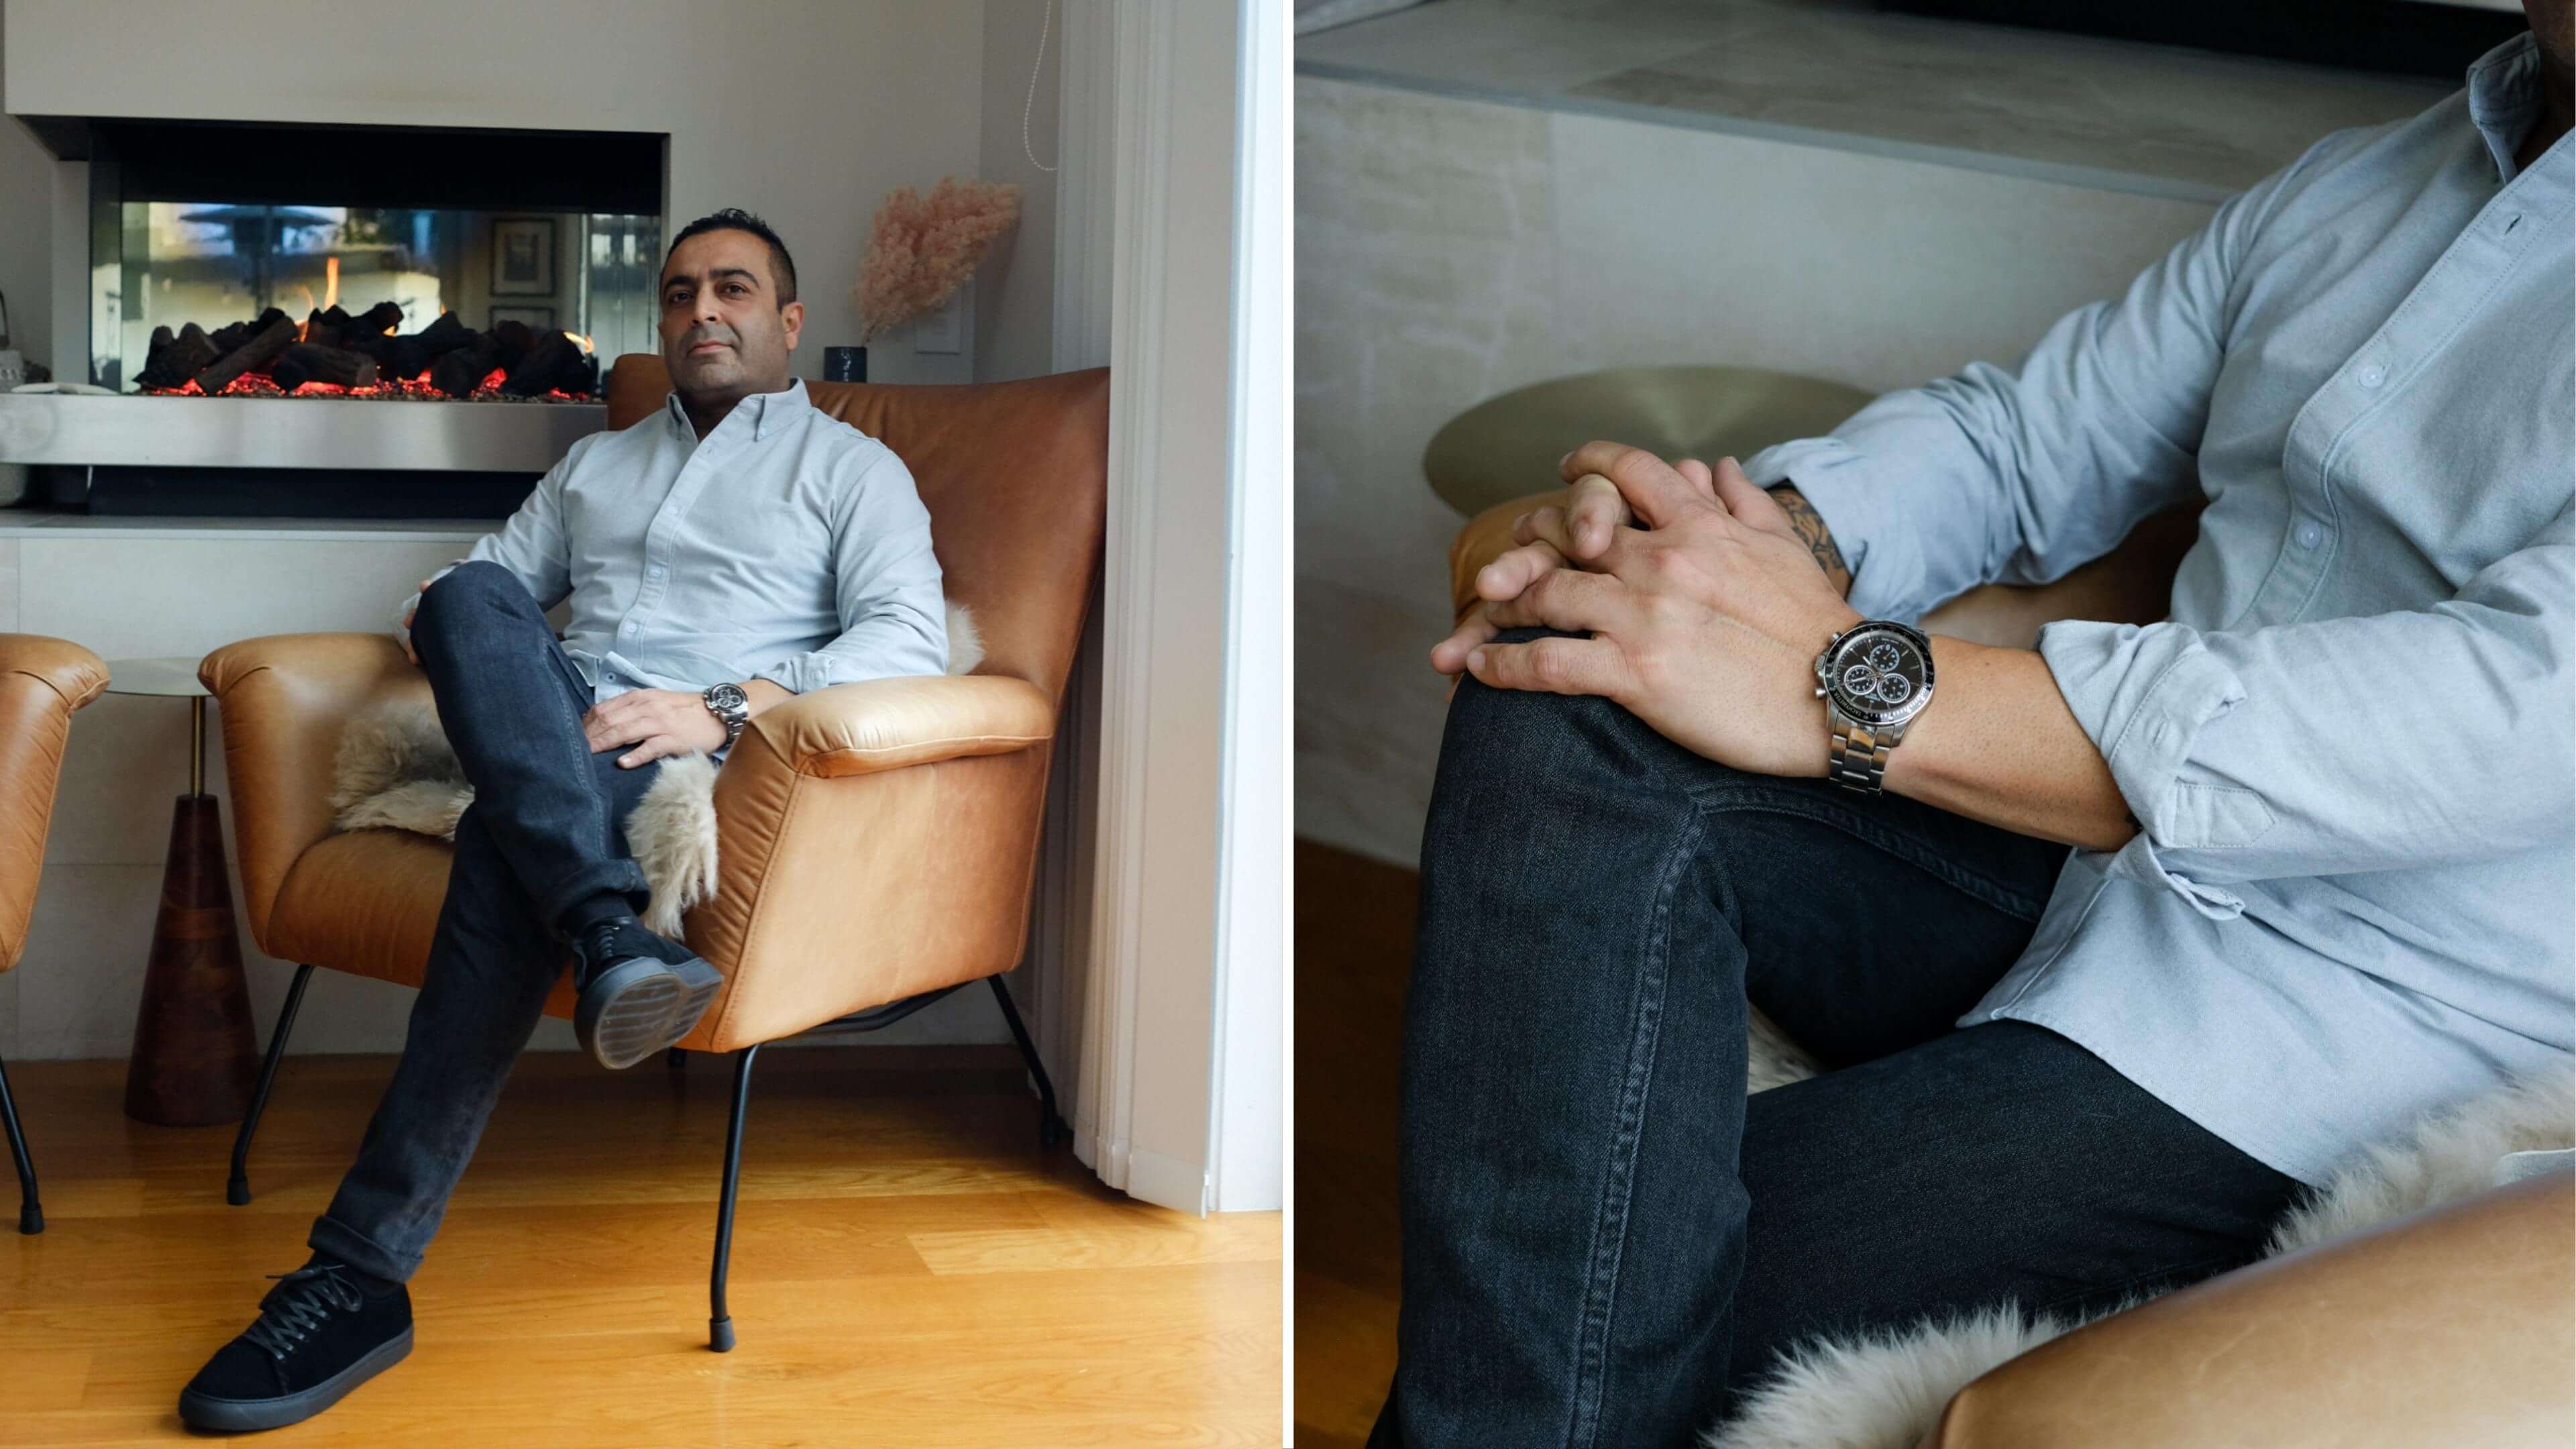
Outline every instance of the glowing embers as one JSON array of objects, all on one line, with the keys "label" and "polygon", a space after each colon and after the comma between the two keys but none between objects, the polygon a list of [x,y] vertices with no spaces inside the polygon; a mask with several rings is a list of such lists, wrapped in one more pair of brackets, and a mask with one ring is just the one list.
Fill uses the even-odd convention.
[{"label": "glowing embers", "polygon": [[486,333],[467,328],[446,312],[415,334],[395,335],[400,309],[389,301],[353,317],[335,304],[294,322],[279,308],[209,334],[191,323],[176,334],[156,328],[138,386],[143,393],[158,395],[358,398],[371,400],[588,401],[597,393],[599,378],[590,340],[577,333],[534,329],[518,321],[505,321]]}]

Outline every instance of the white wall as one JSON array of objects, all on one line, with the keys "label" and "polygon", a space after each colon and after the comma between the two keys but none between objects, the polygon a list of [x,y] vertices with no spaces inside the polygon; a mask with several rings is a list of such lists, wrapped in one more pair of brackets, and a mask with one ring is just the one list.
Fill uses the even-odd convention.
[{"label": "white wall", "polygon": [[[1527,383],[1616,365],[1670,363],[1753,365],[1806,373],[1878,391],[1925,381],[1978,358],[2014,363],[2054,317],[2117,289],[2212,212],[2209,206],[1820,147],[1300,77],[1296,90],[1296,817],[1299,834],[1407,865],[1415,861],[1445,714],[1447,682],[1428,668],[1427,651],[1451,624],[1446,551],[1463,518],[1431,494],[1419,468],[1424,445],[1442,424],[1476,402]],[[1554,485],[1546,460],[1536,460],[1528,492]]]},{"label": "white wall", "polygon": [[[711,6],[691,0],[629,0],[604,24],[601,7],[524,4],[524,0],[444,0],[436,6],[313,5],[296,0],[230,0],[217,15],[191,0],[6,0],[0,15],[0,103],[14,114],[621,130],[670,133],[668,220],[673,227],[724,206],[742,206],[770,220],[796,255],[809,322],[796,362],[801,376],[820,377],[822,346],[857,341],[857,316],[847,301],[876,204],[891,187],[978,174],[983,110],[984,5],[975,1],[837,0],[833,3]],[[871,376],[880,380],[971,381],[973,354],[917,355],[904,345],[871,348]]]},{"label": "white wall", "polygon": [[1023,188],[1020,224],[981,271],[974,289],[976,381],[1000,381],[1054,372],[1053,337],[1057,173],[1061,163],[1059,108],[1065,17],[1062,0],[984,0],[981,175],[986,180],[1018,183]]},{"label": "white wall", "polygon": [[[31,359],[53,367],[52,240],[53,183],[57,163],[31,133],[17,123],[0,119],[0,293],[7,296],[11,345]],[[0,72],[5,72],[7,57],[6,27],[0,27]]]}]

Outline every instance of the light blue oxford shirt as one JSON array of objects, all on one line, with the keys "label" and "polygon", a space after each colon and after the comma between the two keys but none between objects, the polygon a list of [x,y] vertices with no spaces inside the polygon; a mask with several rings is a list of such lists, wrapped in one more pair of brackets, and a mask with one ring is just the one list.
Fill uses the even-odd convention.
[{"label": "light blue oxford shirt", "polygon": [[2110,550],[2141,518],[2203,494],[2208,502],[2162,623],[2051,622],[2036,645],[2143,830],[2114,853],[2073,849],[2027,950],[1960,1025],[2013,1017],[2057,1030],[2248,1155],[2313,1185],[2360,1145],[2397,1134],[2412,1115],[2569,1062],[2576,1035],[2576,662],[2576,531],[2575,158],[2564,136],[2519,175],[2512,157],[2542,110],[2537,50],[2526,33],[2473,65],[2466,88],[2410,121],[2327,136],[2290,167],[2233,199],[2118,298],[2061,318],[2015,374],[1988,365],[1876,400],[1828,437],[1780,444],[1747,462],[1756,483],[1793,480],[1823,517],[1853,569],[1852,606],[1869,616],[1908,619],[1980,582],[2045,583]]},{"label": "light blue oxford shirt", "polygon": [[464,561],[491,561],[511,571],[545,609],[571,598],[564,650],[593,688],[594,702],[637,688],[700,691],[716,683],[766,678],[798,693],[858,680],[944,672],[948,650],[941,571],[933,552],[929,519],[907,467],[886,445],[812,406],[802,380],[782,391],[746,396],[701,441],[674,393],[657,415],[622,430],[598,432],[575,443],[501,530],[478,541]]}]

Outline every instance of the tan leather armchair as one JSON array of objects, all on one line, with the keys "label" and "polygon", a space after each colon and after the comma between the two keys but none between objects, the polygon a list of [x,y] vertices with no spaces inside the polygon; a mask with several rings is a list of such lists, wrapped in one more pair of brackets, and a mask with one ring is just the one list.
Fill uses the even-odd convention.
[{"label": "tan leather armchair", "polygon": [[[987,653],[972,676],[881,680],[814,691],[765,712],[745,730],[718,776],[719,889],[685,919],[688,940],[728,981],[683,1049],[740,1053],[718,1228],[711,1333],[720,1351],[733,1342],[723,1289],[749,1072],[758,1045],[831,1022],[880,1025],[956,987],[986,978],[1041,1089],[1041,1144],[1065,1136],[1047,1079],[1000,979],[1022,952],[1055,725],[1101,554],[1105,516],[1108,374],[1099,370],[973,387],[807,384],[813,404],[889,444],[909,465],[929,514],[949,600],[972,609]],[[341,726],[354,710],[392,696],[427,697],[427,683],[389,634],[284,635],[227,645],[206,657],[200,675],[220,701],[246,910],[253,936],[269,954],[302,963],[272,1039],[253,1107],[236,1144],[232,1201],[248,1201],[244,1161],[306,979],[315,965],[416,986],[426,961],[452,852],[447,842],[385,829],[332,833],[331,774]],[[609,425],[622,428],[656,413],[670,387],[658,356],[620,358],[608,382]],[[547,1010],[568,1017],[574,998],[560,982]]]},{"label": "tan leather armchair", "polygon": [[[101,694],[110,680],[106,667],[94,652],[67,641],[36,635],[0,634],[0,974],[12,969],[22,960],[45,855],[51,817],[71,715]],[[37,1180],[5,1074],[0,1067],[0,1114],[22,1190],[19,1231],[30,1236],[44,1230]]]},{"label": "tan leather armchair", "polygon": [[[2203,1449],[2207,1446],[2565,1445],[2576,1410],[2576,1304],[2568,1290],[2576,1265],[2576,1177],[2565,1172],[2476,1196],[2359,1237],[2257,1263],[2094,1324],[2003,1365],[1961,1391],[1920,1449]],[[1921,618],[1924,631],[2003,647],[2032,647],[2043,622],[2067,617],[2147,624],[2166,617],[2173,574],[2197,533],[2198,503],[2147,518],[2112,552],[2047,586],[1978,586]],[[1512,520],[1553,494],[1503,504],[1475,517],[1452,543],[1453,602],[1460,619],[1475,604],[1474,573],[1511,546]]]}]

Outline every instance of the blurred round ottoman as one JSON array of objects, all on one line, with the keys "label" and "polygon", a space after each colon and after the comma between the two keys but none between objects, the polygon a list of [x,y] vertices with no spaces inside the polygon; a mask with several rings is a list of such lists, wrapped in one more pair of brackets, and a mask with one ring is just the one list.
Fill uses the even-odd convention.
[{"label": "blurred round ottoman", "polygon": [[1506,502],[1562,485],[1553,472],[1558,458],[1583,443],[1601,438],[1641,446],[1668,459],[1744,457],[1774,443],[1823,434],[1858,410],[1874,395],[1840,383],[1768,369],[1714,366],[1650,366],[1603,370],[1532,384],[1481,402],[1444,425],[1427,446],[1422,467],[1435,494],[1469,517]]}]

